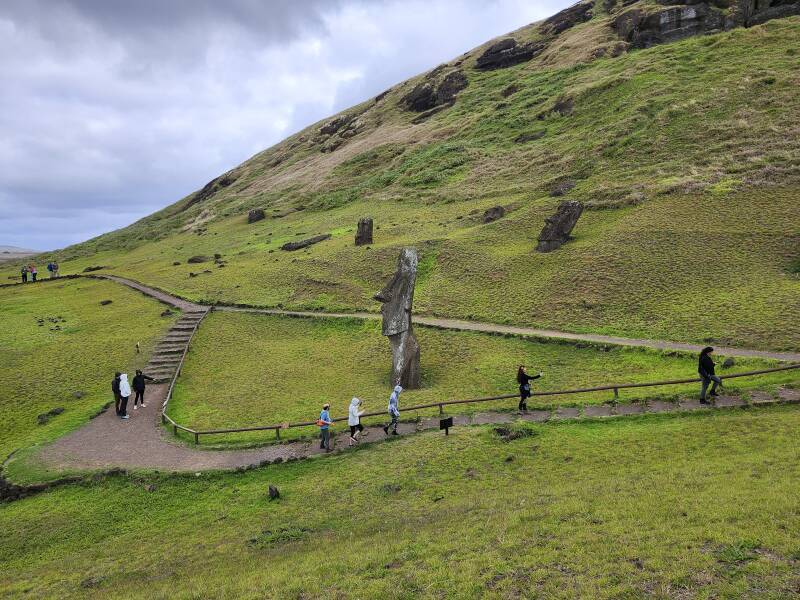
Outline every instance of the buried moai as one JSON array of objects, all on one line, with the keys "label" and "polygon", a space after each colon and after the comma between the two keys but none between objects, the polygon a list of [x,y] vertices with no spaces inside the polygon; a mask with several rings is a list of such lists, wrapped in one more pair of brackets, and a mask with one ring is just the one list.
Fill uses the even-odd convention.
[{"label": "buried moai", "polygon": [[355,245],[358,246],[365,245],[373,243],[373,219],[369,217],[365,217],[358,220],[357,230],[355,238]]},{"label": "buried moai", "polygon": [[556,213],[550,216],[545,219],[545,224],[538,238],[537,252],[549,252],[555,250],[570,239],[570,234],[582,213],[583,209],[583,205],[577,201],[565,201],[560,204]]},{"label": "buried moai", "polygon": [[412,328],[412,307],[418,260],[417,251],[413,248],[403,248],[398,259],[397,269],[392,278],[374,298],[383,303],[381,310],[383,318],[382,325],[382,335],[388,336],[392,351],[392,386],[399,385],[407,389],[420,388],[420,349]]}]

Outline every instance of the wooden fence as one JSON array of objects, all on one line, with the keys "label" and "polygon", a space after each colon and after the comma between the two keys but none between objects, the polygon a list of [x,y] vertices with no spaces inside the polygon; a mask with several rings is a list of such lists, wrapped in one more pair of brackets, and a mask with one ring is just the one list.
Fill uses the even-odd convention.
[{"label": "wooden fence", "polygon": [[[178,424],[165,413],[172,394],[175,382],[180,372],[186,352],[185,351],[170,385],[167,396],[162,408],[162,422],[171,424],[176,435],[178,430],[187,432],[194,437],[195,444],[199,444],[200,436],[218,435],[260,431],[275,431],[276,439],[280,439],[280,432],[287,429],[317,426],[317,420],[312,421],[237,428],[205,430],[198,431]],[[614,403],[619,399],[619,390],[626,389],[698,383],[702,380],[698,377],[684,379],[652,382],[611,384],[594,387],[555,391],[533,392],[532,396],[545,396],[568,395],[612,390]],[[440,415],[444,413],[444,407],[462,404],[472,404],[503,400],[520,397],[518,393],[490,397],[459,400],[451,400],[411,406],[404,406],[402,411],[407,412],[438,407]],[[726,375],[723,380],[745,377],[751,377],[800,368],[799,363],[774,368]],[[362,417],[370,417],[386,415],[386,411],[366,413]],[[332,418],[333,422],[347,421],[347,417]]]}]

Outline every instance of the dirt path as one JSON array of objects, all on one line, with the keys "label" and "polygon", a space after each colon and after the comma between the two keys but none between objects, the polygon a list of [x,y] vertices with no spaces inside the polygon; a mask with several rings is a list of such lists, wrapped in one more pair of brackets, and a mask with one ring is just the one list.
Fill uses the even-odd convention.
[{"label": "dirt path", "polygon": [[[117,418],[113,411],[107,411],[81,428],[43,448],[37,458],[50,468],[90,470],[115,467],[181,471],[227,470],[309,457],[323,453],[316,440],[279,443],[252,450],[204,451],[181,445],[160,424],[159,410],[167,390],[166,384],[148,386],[146,394],[146,408],[130,412],[131,418],[127,421]],[[559,407],[553,410],[532,410],[526,413],[489,411],[472,415],[454,415],[455,427],[470,425],[507,424],[518,420],[538,422],[587,418],[619,418],[630,415],[744,407],[748,404],[739,397],[718,397],[714,407],[702,406],[696,400],[687,400],[677,403],[658,401],[632,404],[606,405],[592,405],[581,408]],[[800,390],[781,389],[777,399],[763,392],[753,392],[752,404],[771,404],[779,402],[800,402]],[[438,429],[440,419],[436,418],[422,418],[419,422],[401,423],[399,430],[401,435]],[[332,438],[334,451],[348,450],[349,431],[345,425],[335,425]],[[386,440],[386,436],[380,426],[365,427],[364,443]]]},{"label": "dirt path", "polygon": [[[52,469],[89,470],[117,467],[181,471],[234,469],[314,456],[323,452],[316,441],[300,441],[275,444],[252,450],[207,451],[183,445],[160,425],[160,410],[166,398],[169,384],[161,383],[148,386],[145,398],[147,407],[136,410],[129,404],[130,420],[121,420],[111,411],[107,411],[77,430],[42,448],[36,458]],[[552,410],[535,410],[525,413],[491,411],[471,415],[454,415],[455,426],[494,424],[505,424],[518,420],[543,422],[555,419],[611,418],[637,414],[705,410],[746,406],[747,402],[737,397],[721,397],[713,407],[703,406],[693,400],[670,403],[658,401],[630,404],[586,406],[582,408],[558,407]],[[436,327],[452,329],[539,336],[670,349],[693,350],[697,347],[691,345],[565,333],[443,319],[418,318],[417,322]],[[126,285],[160,301],[182,309],[188,319],[197,318],[207,307],[183,300],[164,292],[121,277],[105,275],[100,277]],[[754,404],[767,404],[779,402],[800,402],[800,390],[780,389],[777,399],[763,392],[752,392],[750,401]],[[236,308],[224,310],[243,310],[268,314],[317,317],[365,318],[372,319],[380,317],[370,314],[330,314]],[[719,349],[721,354],[761,357],[800,361],[800,354],[770,353],[747,350]],[[439,417],[400,424],[401,435],[439,428]],[[334,452],[348,448],[349,433],[344,425],[337,425],[332,436]],[[378,441],[387,438],[380,427],[367,427],[364,442]],[[186,334],[185,344],[189,344],[190,336]],[[176,335],[168,332],[166,338]],[[163,342],[172,345],[177,342]]]},{"label": "dirt path", "polygon": [[[420,316],[414,315],[414,322],[426,326],[459,331],[472,331],[497,334],[504,334],[574,341],[581,341],[612,345],[642,347],[665,350],[700,352],[704,345],[637,338],[629,338],[596,334],[583,334],[542,329],[442,318]],[[348,318],[376,320],[381,318],[380,314],[362,312],[346,313],[332,313],[312,311],[288,311],[288,310],[217,306],[214,310],[237,312],[245,312],[285,316],[328,318]],[[97,275],[101,277],[126,285],[158,300],[181,308],[190,307],[195,310],[202,306],[181,299],[164,292],[129,279],[111,275]],[[800,362],[800,352],[780,352],[728,347],[715,346],[717,355],[769,359],[790,362]]]}]

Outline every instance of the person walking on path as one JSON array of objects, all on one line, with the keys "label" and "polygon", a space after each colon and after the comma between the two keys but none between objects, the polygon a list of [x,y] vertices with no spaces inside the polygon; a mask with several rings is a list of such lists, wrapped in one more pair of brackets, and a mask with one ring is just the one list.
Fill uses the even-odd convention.
[{"label": "person walking on path", "polygon": [[31,265],[30,264],[29,269],[30,274],[31,272],[32,282],[36,282],[37,280],[37,270],[35,266],[36,265]]},{"label": "person walking on path", "polygon": [[120,403],[121,399],[120,394],[120,379],[121,373],[116,371],[113,381],[112,379],[112,391],[114,395],[115,405],[115,412],[117,416],[120,416]]},{"label": "person walking on path", "polygon": [[23,284],[28,282],[28,267],[23,265],[20,271],[21,275],[21,280]]},{"label": "person walking on path", "polygon": [[523,411],[527,411],[527,399],[531,397],[531,390],[530,381],[540,378],[543,374],[541,372],[533,376],[528,375],[525,366],[521,365],[518,370],[517,377],[517,381],[519,385],[520,397],[520,401],[518,406],[518,410]]},{"label": "person walking on path", "polygon": [[53,270],[53,264],[52,262],[48,262],[47,267],[46,267],[49,273],[49,277],[52,279],[54,277]]},{"label": "person walking on path", "polygon": [[318,424],[320,428],[320,436],[321,440],[320,445],[320,449],[324,449],[327,453],[331,451],[330,442],[330,431],[329,427],[334,423],[331,419],[329,411],[330,405],[325,403],[319,417]]},{"label": "person walking on path", "polygon": [[355,444],[359,443],[359,436],[362,431],[363,433],[364,428],[360,421],[361,416],[365,413],[359,409],[361,408],[362,402],[359,398],[353,397],[351,401],[349,409],[348,424],[350,427],[350,438],[349,445],[352,446]]},{"label": "person walking on path", "polygon": [[712,396],[717,396],[717,387],[722,385],[722,381],[719,377],[715,375],[715,363],[710,355],[714,352],[714,348],[709,346],[703,349],[699,356],[698,372],[701,378],[701,389],[700,400],[701,404],[707,404],[706,394],[709,384],[713,383],[709,395]]},{"label": "person walking on path", "polygon": [[136,374],[132,381],[132,388],[135,393],[134,410],[138,409],[137,403],[141,403],[141,408],[146,408],[144,401],[144,395],[146,387],[146,380],[155,381],[154,379],[146,375],[140,370],[136,370]]},{"label": "person walking on path", "polygon": [[128,419],[127,408],[128,399],[131,394],[131,388],[127,378],[127,374],[121,374],[119,382],[120,404],[120,419]]},{"label": "person walking on path", "polygon": [[57,278],[59,277],[59,265],[55,260],[52,264],[53,266],[53,270],[51,274],[52,277]]},{"label": "person walking on path", "polygon": [[394,389],[390,397],[388,407],[388,411],[391,421],[383,427],[385,434],[389,436],[389,429],[392,428],[392,435],[398,435],[397,428],[400,414],[399,409],[399,396],[403,389],[399,384]]}]

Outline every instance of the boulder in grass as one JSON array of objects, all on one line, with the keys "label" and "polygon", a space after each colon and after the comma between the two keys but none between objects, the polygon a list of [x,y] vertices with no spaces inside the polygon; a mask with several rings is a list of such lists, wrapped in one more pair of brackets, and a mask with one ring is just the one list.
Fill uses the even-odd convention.
[{"label": "boulder in grass", "polygon": [[559,182],[554,186],[550,193],[550,197],[560,197],[565,195],[575,188],[576,182],[572,180],[568,179]]},{"label": "boulder in grass", "polygon": [[197,264],[206,262],[210,260],[209,257],[202,255],[191,256],[187,261],[187,263],[192,264]]},{"label": "boulder in grass", "polygon": [[276,500],[280,498],[280,493],[277,487],[273,485],[269,485],[268,489],[268,493],[270,501]]},{"label": "boulder in grass", "polygon": [[259,221],[265,219],[265,211],[260,208],[256,209],[253,209],[248,212],[247,223],[251,224]]},{"label": "boulder in grass", "polygon": [[726,369],[733,367],[736,363],[735,364],[735,359],[732,357],[727,357],[724,361],[722,365],[723,368]]},{"label": "boulder in grass", "polygon": [[100,305],[105,306],[110,305],[113,301],[109,299],[104,300],[100,301]]},{"label": "boulder in grass", "polygon": [[52,409],[46,413],[39,414],[37,417],[37,421],[39,425],[43,425],[49,422],[52,417],[62,414],[64,412],[64,408],[58,407]]},{"label": "boulder in grass", "polygon": [[538,238],[537,251],[546,253],[554,250],[558,248],[570,239],[570,234],[582,213],[583,209],[583,205],[577,201],[567,201],[560,204],[556,213],[546,218],[546,222]]},{"label": "boulder in grass", "polygon": [[484,224],[493,222],[505,216],[505,208],[502,206],[496,206],[486,210],[483,215],[483,220],[482,218]]},{"label": "boulder in grass", "polygon": [[107,268],[104,266],[99,265],[95,266],[89,266],[83,269],[84,274],[85,273],[92,272],[101,270]]},{"label": "boulder in grass", "polygon": [[330,233],[319,235],[296,242],[289,242],[281,246],[281,249],[287,251],[294,251],[308,247],[328,239],[332,237]]}]

